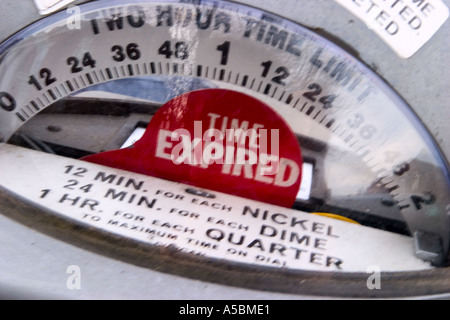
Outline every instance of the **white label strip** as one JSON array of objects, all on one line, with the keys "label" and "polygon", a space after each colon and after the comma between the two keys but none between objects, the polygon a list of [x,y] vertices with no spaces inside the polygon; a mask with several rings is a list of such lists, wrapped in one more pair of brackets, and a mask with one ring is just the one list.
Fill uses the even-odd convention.
[{"label": "white label strip", "polygon": [[415,53],[432,37],[448,18],[449,14],[449,8],[440,0],[334,0],[354,14],[379,36],[402,58],[409,58]]},{"label": "white label strip", "polygon": [[366,272],[369,267],[376,266],[382,271],[427,270],[431,266],[414,256],[412,238],[320,216],[279,207],[215,192],[216,198],[210,199],[185,192],[189,186],[67,158],[51,155],[6,144],[0,144],[0,187],[35,205],[80,223],[137,241],[153,245],[174,246],[185,252],[207,257],[256,265],[302,270]]}]

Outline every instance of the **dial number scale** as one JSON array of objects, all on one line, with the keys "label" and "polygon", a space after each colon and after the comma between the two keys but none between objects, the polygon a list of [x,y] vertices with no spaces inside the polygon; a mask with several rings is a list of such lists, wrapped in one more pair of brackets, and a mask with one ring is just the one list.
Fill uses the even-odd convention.
[{"label": "dial number scale", "polygon": [[[449,181],[448,166],[429,135],[402,100],[367,68],[336,46],[306,29],[276,16],[255,9],[226,2],[186,3],[182,1],[98,1],[81,6],[79,29],[70,27],[67,12],[55,14],[23,30],[2,44],[0,70],[0,157],[2,198],[9,216],[20,216],[15,208],[25,206],[32,212],[38,210],[44,225],[83,226],[77,232],[70,231],[71,238],[95,238],[104,249],[125,251],[124,255],[140,264],[158,266],[169,257],[183,257],[178,269],[166,266],[161,269],[202,278],[191,266],[200,266],[210,275],[228,265],[236,266],[235,273],[255,271],[255,280],[267,271],[281,282],[272,289],[286,291],[292,279],[311,281],[319,274],[330,271],[350,275],[364,273],[369,265],[380,265],[383,270],[402,273],[415,272],[447,272],[445,266],[449,248]],[[298,195],[292,209],[284,208],[99,165],[79,160],[83,156],[120,148],[131,133],[147,124],[161,105],[182,93],[219,87],[245,94],[265,103],[281,116],[298,138],[304,159],[303,171],[306,194]],[[356,220],[359,225],[307,213],[325,211]],[[69,116],[75,129],[69,133],[57,125]],[[257,287],[258,279],[247,285],[229,275],[224,278],[229,283]],[[111,249],[111,240],[124,242],[121,249]],[[388,258],[380,251],[388,247],[391,253]],[[136,241],[137,250],[131,249],[130,240]],[[49,138],[57,135],[65,132],[65,138]],[[86,130],[91,122],[95,130]],[[35,129],[47,123],[45,130]],[[30,147],[46,152],[30,151]],[[91,226],[98,232],[92,235]],[[25,214],[24,221],[32,219]]]}]

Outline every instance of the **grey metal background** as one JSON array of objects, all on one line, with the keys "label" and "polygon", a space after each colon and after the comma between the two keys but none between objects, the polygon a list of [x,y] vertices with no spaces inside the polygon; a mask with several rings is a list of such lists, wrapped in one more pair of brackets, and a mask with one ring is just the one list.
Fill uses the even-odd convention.
[{"label": "grey metal background", "polygon": [[[18,224],[0,215],[0,298],[125,299],[298,299],[303,297],[234,288],[176,277],[137,267],[95,254],[54,239]],[[449,125],[450,121],[450,64],[450,21],[449,19],[430,41],[409,59],[401,59],[379,38],[360,21],[332,0],[241,0],[236,2],[246,4],[272,12],[328,35],[358,54],[360,59],[374,70],[394,88],[409,104],[428,128],[448,159],[450,159]],[[0,40],[4,40],[13,33],[41,17],[32,0],[2,0],[0,14]],[[65,271],[69,265],[78,265],[81,269],[81,290],[69,290],[66,286],[66,281],[69,275]],[[450,7],[450,0],[443,1]],[[81,3],[86,1],[75,1]]]}]

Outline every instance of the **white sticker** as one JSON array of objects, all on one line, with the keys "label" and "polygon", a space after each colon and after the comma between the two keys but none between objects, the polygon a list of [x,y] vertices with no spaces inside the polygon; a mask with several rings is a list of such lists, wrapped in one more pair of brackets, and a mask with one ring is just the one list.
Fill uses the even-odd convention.
[{"label": "white sticker", "polygon": [[402,58],[409,58],[421,48],[435,33],[443,24],[449,16],[449,8],[440,0],[334,0],[336,1],[355,15],[377,34]]},{"label": "white sticker", "polygon": [[27,202],[81,224],[149,245],[177,247],[181,251],[204,257],[247,264],[291,269],[339,272],[366,272],[368,266],[376,265],[384,271],[408,271],[429,269],[431,265],[413,256],[412,238],[355,224],[215,192],[215,198],[207,198],[185,191],[190,186],[76,160],[52,155],[5,144],[0,144],[0,189],[6,190]]},{"label": "white sticker", "polygon": [[74,1],[75,0],[34,0],[35,4],[38,9],[40,14],[43,15],[49,14],[54,12],[60,9]]}]

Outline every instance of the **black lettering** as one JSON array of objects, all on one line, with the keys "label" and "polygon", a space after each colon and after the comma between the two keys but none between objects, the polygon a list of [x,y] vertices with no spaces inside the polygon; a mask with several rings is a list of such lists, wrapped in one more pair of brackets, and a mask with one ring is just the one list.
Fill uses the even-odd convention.
[{"label": "black lettering", "polygon": [[222,231],[218,229],[208,229],[206,232],[206,234],[209,238],[220,242],[222,240],[225,238],[225,233]]},{"label": "black lettering", "polygon": [[139,45],[135,43],[130,43],[124,49],[123,47],[119,45],[115,45],[111,48],[111,52],[115,53],[112,59],[118,62],[120,62],[124,61],[127,57],[132,60],[136,60],[140,59],[141,55],[141,53],[139,49]]},{"label": "black lettering", "polygon": [[253,19],[247,19],[247,23],[244,34],[244,37],[249,38],[250,38],[254,28],[258,23],[258,21]]},{"label": "black lettering", "polygon": [[298,244],[302,244],[304,242],[306,246],[309,246],[310,236],[306,235],[304,235],[300,237],[300,235],[294,232],[291,232],[289,241],[292,242],[297,241]]},{"label": "black lettering", "polygon": [[0,92],[0,107],[4,110],[10,112],[14,110],[15,110],[17,103],[16,105],[16,101],[12,95],[6,92]]},{"label": "black lettering", "polygon": [[291,247],[289,248],[295,250],[295,258],[296,260],[300,260],[301,256],[302,251],[303,252],[308,252],[305,250],[293,247]]},{"label": "black lettering", "polygon": [[140,181],[138,182],[134,179],[128,179],[126,183],[125,182],[125,187],[129,188],[131,186],[136,190],[141,190],[144,184],[144,181]]},{"label": "black lettering", "polygon": [[73,73],[77,73],[83,71],[83,67],[88,67],[95,68],[96,64],[96,61],[94,60],[89,52],[86,52],[83,56],[82,61],[76,57],[69,57],[67,60],[67,64],[72,67],[71,68],[71,72]]},{"label": "black lettering", "polygon": [[291,226],[293,227],[299,225],[303,230],[307,230],[307,227],[303,224],[305,223],[309,220],[297,220],[297,218],[293,217],[291,222]]},{"label": "black lettering", "polygon": [[215,17],[215,23],[214,30],[218,30],[222,24],[224,28],[224,33],[229,33],[231,28],[231,25],[230,20],[231,20],[230,16],[222,12],[219,12]]},{"label": "black lettering", "polygon": [[255,247],[258,248],[262,251],[265,251],[262,241],[260,239],[256,239],[254,240],[246,247],[251,248]]},{"label": "black lettering", "polygon": [[265,39],[265,43],[268,44],[270,43],[273,47],[277,47],[277,45],[279,49],[283,49],[285,45],[288,35],[289,34],[285,31],[279,31],[277,27],[273,26],[270,26],[269,30],[266,35]]},{"label": "black lettering", "polygon": [[116,62],[121,62],[125,60],[125,55],[123,51],[123,47],[122,47],[118,45],[114,45],[111,49],[112,52],[116,54],[113,56],[113,60],[118,61]]},{"label": "black lettering", "polygon": [[228,241],[233,244],[238,245],[242,245],[245,239],[245,236],[241,235],[239,239],[239,241],[235,241],[234,238],[234,233],[230,233],[228,237]]},{"label": "black lettering", "polygon": [[[274,222],[278,224],[282,224],[281,225],[288,223],[287,222],[283,220],[286,220],[288,217],[284,214],[280,213],[276,213],[274,214],[273,214],[271,218],[273,222]],[[284,218],[280,220],[277,218],[281,217]]]},{"label": "black lettering", "polygon": [[132,178],[128,178],[121,176],[120,177],[114,174],[108,175],[107,175],[103,172],[99,172],[93,180],[98,181],[105,182],[110,184],[114,183],[118,186],[122,185],[127,188],[133,187],[136,190],[141,190],[144,184],[143,180],[139,182]]},{"label": "black lettering", "polygon": [[100,204],[98,201],[91,199],[85,199],[81,205],[80,204],[80,208],[83,208],[87,206],[92,211],[96,211],[96,207]]},{"label": "black lettering", "polygon": [[320,223],[314,222],[312,225],[312,231],[317,233],[319,234],[323,234],[323,231],[322,231],[325,227],[326,226],[322,223]]},{"label": "black lettering", "polygon": [[344,261],[338,258],[332,257],[327,257],[326,260],[326,266],[329,267],[332,265],[334,265],[337,269],[342,270],[341,265],[343,262]]},{"label": "black lettering", "polygon": [[210,9],[206,10],[206,18],[203,17],[204,13],[200,8],[197,8],[196,11],[196,15],[197,13],[196,19],[197,27],[200,29],[204,30],[209,28],[210,27],[214,11],[214,9]]},{"label": "black lettering", "polygon": [[320,48],[320,49],[315,50],[313,55],[310,61],[313,65],[319,68],[321,68],[323,61],[319,60],[319,58],[322,53],[323,49]]},{"label": "black lettering", "polygon": [[[74,176],[80,177],[84,177],[84,174],[88,172],[89,171],[85,168],[81,167],[75,167],[71,165],[65,167],[66,169],[64,173],[67,174],[71,174]],[[75,172],[71,171],[74,170],[75,170]]]},{"label": "black lettering", "polygon": [[164,22],[168,27],[174,26],[173,25],[172,6],[163,7],[161,6],[157,6],[157,26],[163,26]]},{"label": "black lettering", "polygon": [[[277,234],[277,230],[273,227],[266,225],[262,225],[259,234],[262,235],[270,237],[275,237]],[[269,231],[266,231],[267,230]]]},{"label": "black lettering", "polygon": [[153,208],[156,202],[156,199],[152,199],[150,202],[147,197],[143,196],[142,196],[138,202],[137,205],[140,206],[143,204],[144,204],[148,207],[146,208]]},{"label": "black lettering", "polygon": [[327,236],[336,238],[340,238],[338,237],[340,236],[333,234],[333,230],[332,226],[328,226],[328,227],[327,230],[328,228],[326,235],[327,233]]},{"label": "black lettering", "polygon": [[182,27],[187,27],[192,20],[193,14],[191,9],[177,8],[175,12],[175,19],[177,24],[181,24]]},{"label": "black lettering", "polygon": [[259,214],[259,208],[255,209],[257,210],[252,210],[249,206],[245,206],[244,208],[243,215],[246,215],[248,213],[255,218],[257,218]]},{"label": "black lettering", "polygon": [[352,78],[353,76],[352,72],[348,70],[348,66],[344,63],[340,62],[332,72],[330,75],[332,78],[336,77],[336,82],[341,82],[342,80],[342,85],[346,85]]},{"label": "black lettering", "polygon": [[[43,80],[43,85],[48,86],[52,84],[58,80],[52,76],[52,72],[50,69],[46,68],[42,68],[39,73],[40,79]],[[34,85],[36,89],[40,91],[41,90],[43,89],[41,81],[40,81],[33,75],[31,75],[28,82],[30,85]]]},{"label": "black lettering", "polygon": [[285,81],[284,81],[289,75],[290,74],[287,68],[282,66],[280,67],[278,67],[275,72],[278,74],[278,75],[272,78],[272,81],[278,84],[282,85],[286,85]]},{"label": "black lettering", "polygon": [[417,3],[417,7],[419,7],[423,4],[425,0],[412,0],[413,3]]},{"label": "black lettering", "polygon": [[92,29],[95,35],[99,34],[100,32],[97,20],[96,19],[92,19],[91,21],[90,19]]},{"label": "black lettering", "polygon": [[174,50],[172,50],[172,45],[171,41],[167,40],[162,44],[158,50],[158,54],[163,55],[168,59],[170,59],[174,54],[175,58],[183,60],[189,58],[188,45],[186,42],[180,41],[175,43],[174,46]]},{"label": "black lettering", "polygon": [[263,41],[265,32],[266,32],[266,29],[267,25],[265,24],[261,24],[257,35],[257,41]]},{"label": "black lettering", "polygon": [[64,195],[59,201],[59,203],[63,203],[67,201],[71,203],[71,206],[75,206],[81,198],[79,197],[73,198],[69,198],[70,195],[68,194],[64,194]]},{"label": "black lettering", "polygon": [[94,179],[96,181],[100,180],[102,182],[113,183],[114,181],[117,177],[117,175],[111,174],[107,176],[105,172],[100,171],[96,176]]},{"label": "black lettering", "polygon": [[307,98],[311,101],[314,102],[316,101],[316,97],[322,93],[322,88],[319,84],[315,83],[311,83],[313,84],[308,85],[308,89],[311,90],[306,92],[302,95]]},{"label": "black lettering", "polygon": [[[124,21],[127,21],[130,26],[134,28],[139,28],[145,25],[146,19],[144,10],[140,8],[135,8],[132,13],[127,15],[125,20],[121,12],[112,12],[116,10],[111,10],[108,12],[103,12],[104,17],[109,16],[109,18],[104,20],[106,28],[106,30],[112,31],[121,30],[125,27]],[[101,30],[97,19],[91,19],[90,22],[92,30],[95,35],[100,34]]]},{"label": "black lettering", "polygon": [[323,256],[322,254],[316,253],[311,253],[310,256],[310,260],[309,262],[313,264],[322,265],[321,260]]},{"label": "black lettering", "polygon": [[124,192],[124,191],[116,193],[116,190],[114,189],[108,189],[104,197],[106,198],[110,197],[111,199],[116,200],[123,201],[125,198],[127,194],[127,192]]},{"label": "black lettering", "polygon": [[316,238],[314,242],[314,247],[318,249],[324,250],[326,249],[325,245],[326,246],[327,241],[326,239]]},{"label": "black lettering", "polygon": [[285,256],[284,252],[287,248],[284,245],[276,243],[271,243],[270,248],[270,253],[274,253],[276,250],[281,256]]},{"label": "black lettering", "polygon": [[[276,83],[281,85],[285,85],[286,84],[284,80],[290,75],[289,71],[286,67],[282,66],[280,66],[274,71],[278,75],[276,76],[271,78],[272,81]],[[267,76],[271,69],[273,61],[269,60],[261,63],[262,68],[263,66],[263,71],[261,75],[263,78]]]},{"label": "black lettering", "polygon": [[79,60],[75,57],[69,57],[67,60],[67,64],[71,66],[72,66],[71,71],[73,73],[77,73],[82,71],[84,69],[79,66]]},{"label": "black lettering", "polygon": [[223,65],[227,65],[230,48],[230,42],[228,41],[226,41],[220,45],[218,45],[216,49],[222,53],[221,55],[220,64]]},{"label": "black lettering", "polygon": [[108,28],[110,31],[114,31],[116,28],[116,26],[118,30],[122,30],[123,28],[123,18],[121,13],[117,14],[111,14],[111,18],[105,22]]},{"label": "black lettering", "polygon": [[133,27],[135,28],[139,28],[143,26],[145,23],[145,12],[142,10],[144,9],[140,9],[137,11],[138,15],[137,20],[135,16],[131,14],[127,16],[128,23]]},{"label": "black lettering", "polygon": [[302,46],[304,39],[299,36],[295,34],[291,34],[288,44],[285,51],[299,57],[301,56],[301,52],[300,47]]}]

